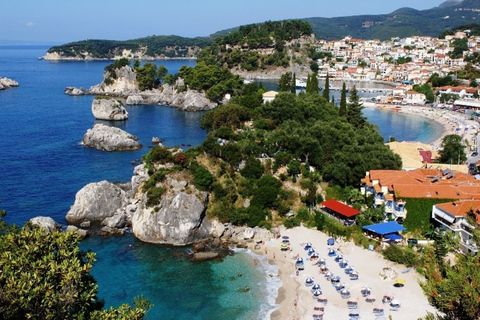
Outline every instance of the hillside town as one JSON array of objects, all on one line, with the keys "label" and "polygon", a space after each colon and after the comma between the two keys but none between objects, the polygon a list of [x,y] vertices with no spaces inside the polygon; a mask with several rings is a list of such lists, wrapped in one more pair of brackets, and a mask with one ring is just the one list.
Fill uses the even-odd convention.
[{"label": "hillside town", "polygon": [[[325,57],[317,60],[319,68],[318,74],[320,78],[330,77],[344,80],[367,81],[376,81],[397,84],[392,90],[389,99],[381,103],[393,103],[424,104],[426,100],[425,95],[412,90],[414,85],[420,85],[426,83],[432,75],[436,74],[440,77],[451,76],[456,79],[456,73],[467,66],[466,58],[480,51],[480,36],[474,36],[467,38],[469,30],[465,30],[452,35],[448,35],[443,39],[425,36],[416,36],[404,38],[393,38],[388,41],[355,39],[350,37],[339,40],[331,41],[319,40],[317,51],[325,53]],[[480,102],[473,102],[478,96],[478,89],[470,86],[470,81],[465,81],[464,86],[444,86],[437,89],[439,94],[452,94],[457,96],[456,104],[472,107],[480,107]],[[452,58],[451,54],[454,50],[454,42],[460,39],[467,40],[468,49],[460,58]]]}]

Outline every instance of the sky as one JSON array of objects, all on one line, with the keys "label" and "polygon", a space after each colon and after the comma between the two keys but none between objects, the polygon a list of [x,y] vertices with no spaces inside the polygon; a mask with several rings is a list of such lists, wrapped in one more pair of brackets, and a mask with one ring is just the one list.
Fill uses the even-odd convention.
[{"label": "sky", "polygon": [[172,0],[79,0],[2,0],[0,12],[0,42],[14,41],[56,43],[63,43],[88,39],[126,40],[153,35],[177,35],[186,37],[207,36],[215,32],[247,24],[298,18],[348,16],[366,14],[386,14],[402,7],[409,7],[421,10],[433,8],[441,4],[444,0],[303,0]]}]

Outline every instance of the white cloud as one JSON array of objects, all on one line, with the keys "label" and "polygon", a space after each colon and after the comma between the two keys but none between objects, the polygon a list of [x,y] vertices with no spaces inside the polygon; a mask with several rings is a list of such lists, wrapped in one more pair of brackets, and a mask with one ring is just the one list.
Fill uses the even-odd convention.
[{"label": "white cloud", "polygon": [[31,22],[28,22],[24,25],[28,27],[33,27],[35,24],[34,23],[30,21]]}]

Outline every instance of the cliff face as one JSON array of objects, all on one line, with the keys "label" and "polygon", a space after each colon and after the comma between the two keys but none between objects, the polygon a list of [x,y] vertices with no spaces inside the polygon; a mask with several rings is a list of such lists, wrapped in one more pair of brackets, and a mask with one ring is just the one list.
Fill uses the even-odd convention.
[{"label": "cliff face", "polygon": [[208,199],[208,194],[197,189],[187,181],[192,178],[181,174],[172,173],[160,184],[166,191],[162,197],[160,203],[152,208],[146,205],[147,197],[146,193],[142,192],[140,186],[149,178],[143,164],[135,168],[131,183],[120,185],[104,181],[88,184],[77,193],[74,203],[66,216],[68,222],[77,224],[87,221],[100,221],[106,230],[111,231],[116,228],[122,228],[126,226],[131,226],[135,236],[144,242],[182,246],[213,237],[218,237],[222,235],[223,231],[217,223],[213,223],[205,216],[205,212]]}]

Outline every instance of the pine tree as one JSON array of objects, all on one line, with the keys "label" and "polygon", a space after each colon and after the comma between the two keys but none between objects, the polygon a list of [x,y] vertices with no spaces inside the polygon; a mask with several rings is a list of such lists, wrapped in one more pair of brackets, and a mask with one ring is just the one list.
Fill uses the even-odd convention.
[{"label": "pine tree", "polygon": [[347,122],[354,126],[356,128],[358,128],[362,126],[366,121],[362,114],[363,106],[363,105],[360,100],[360,96],[358,94],[355,86],[354,86],[350,93],[350,100],[348,104],[347,105],[347,112],[346,114],[347,118]]},{"label": "pine tree", "polygon": [[346,89],[346,85],[344,81],[342,88],[339,111],[339,115],[341,116],[345,116],[347,112],[347,108]]},{"label": "pine tree", "polygon": [[328,101],[330,100],[329,87],[329,76],[328,72],[326,78],[325,83],[325,87],[323,91],[322,96]]}]

